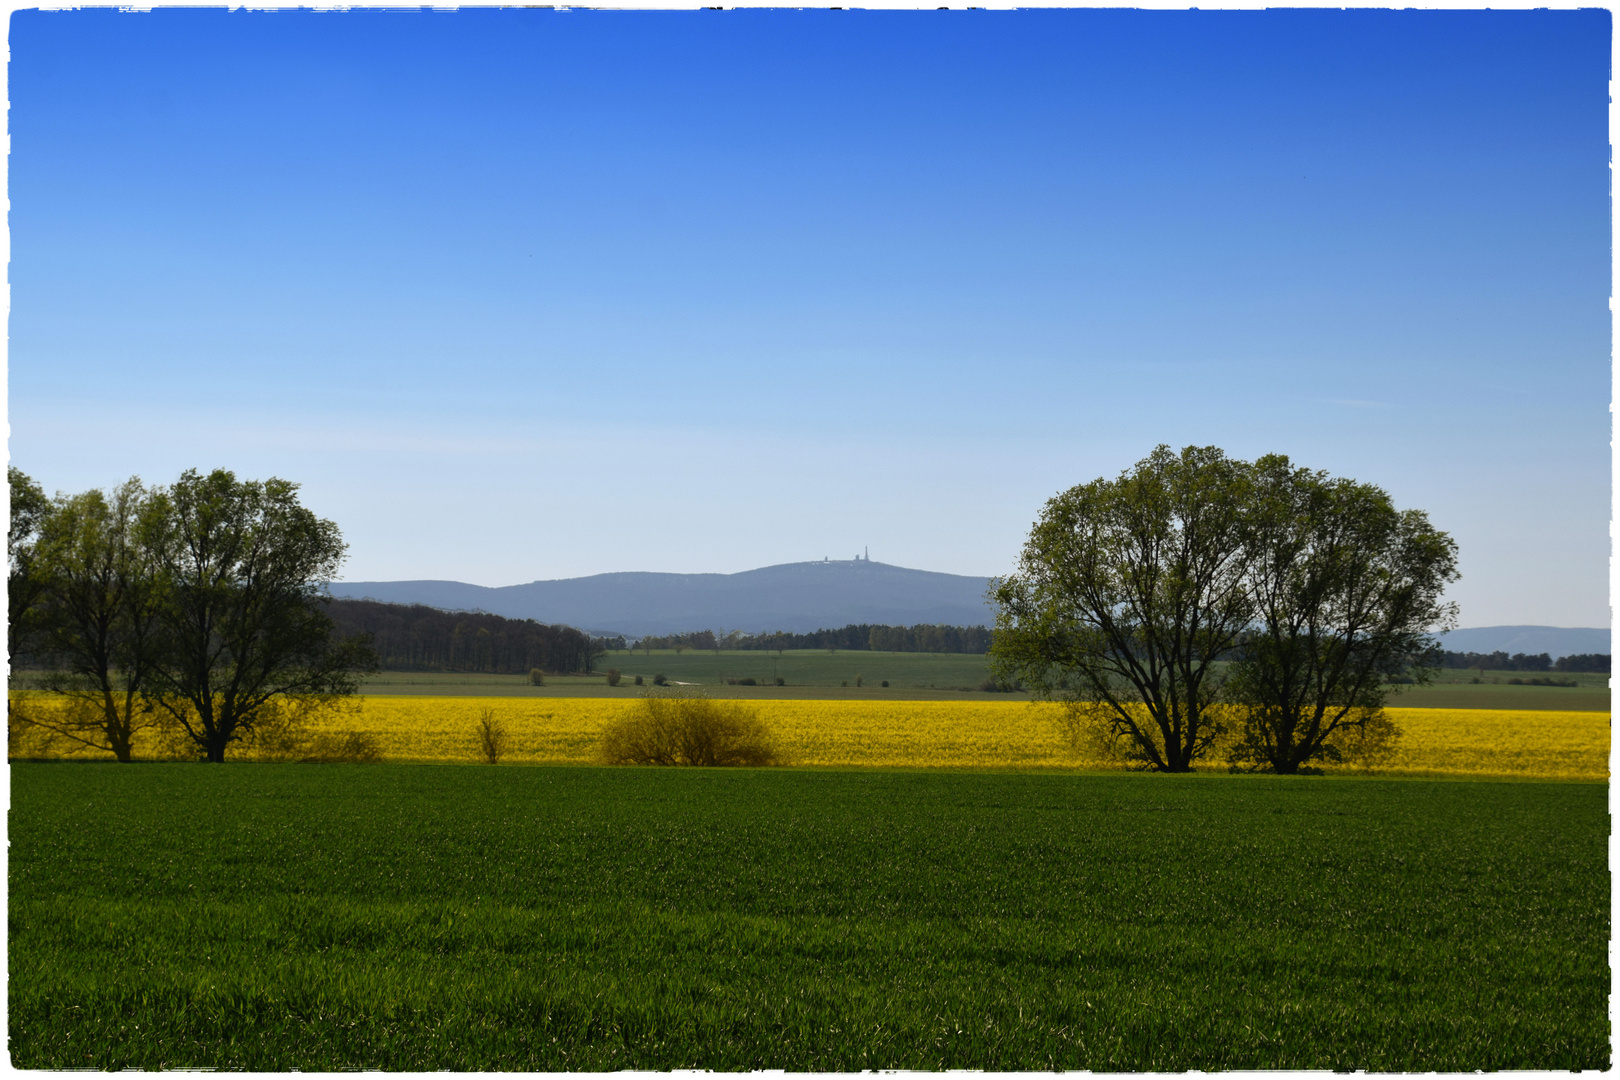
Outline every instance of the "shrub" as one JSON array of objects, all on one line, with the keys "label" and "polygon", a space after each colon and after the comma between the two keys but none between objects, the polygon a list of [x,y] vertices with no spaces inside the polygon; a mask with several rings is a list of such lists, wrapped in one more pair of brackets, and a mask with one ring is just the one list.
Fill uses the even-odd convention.
[{"label": "shrub", "polygon": [[884,688],[889,687],[889,683],[887,680],[883,680],[880,685]]},{"label": "shrub", "polygon": [[636,675],[634,678],[634,685],[639,686],[644,685],[644,680],[642,675]]},{"label": "shrub", "polygon": [[[335,716],[358,716],[360,702],[335,697],[283,695],[265,702],[257,713],[252,729],[240,740],[240,757],[261,762],[303,763],[373,762],[381,759],[376,739],[350,728],[317,732],[317,721],[328,722]],[[158,758],[194,759],[199,755],[195,744],[177,722],[161,725],[147,744],[147,752]]]},{"label": "shrub", "polygon": [[544,686],[544,677],[541,669],[535,668],[530,670],[529,675],[529,681],[532,686]]},{"label": "shrub", "polygon": [[744,677],[740,678],[734,677],[729,677],[725,680],[727,685],[735,685],[752,686],[757,685],[756,679],[749,677]]},{"label": "shrub", "polygon": [[661,674],[655,674],[653,678],[653,685],[658,686],[663,686],[667,685],[667,680],[665,675]]},{"label": "shrub", "polygon": [[382,760],[380,745],[375,735],[351,730],[337,733],[322,733],[314,737],[306,753],[298,759],[302,763],[326,764],[341,763],[376,763]]},{"label": "shrub", "polygon": [[756,710],[731,702],[719,702],[700,695],[669,693],[643,695],[623,716],[604,730],[600,747],[600,759],[609,764],[690,765],[705,766],[765,766],[783,762]]},{"label": "shrub", "polygon": [[612,686],[618,686],[621,678],[621,673],[619,669],[615,668],[608,668],[605,674],[607,685]]},{"label": "shrub", "polygon": [[857,688],[862,687],[863,683],[863,675],[857,674],[855,681],[855,685]]},{"label": "shrub", "polygon": [[483,708],[480,713],[478,731],[481,753],[485,762],[489,764],[497,764],[507,748],[508,737],[504,724],[495,718],[493,709]]},{"label": "shrub", "polygon": [[785,686],[785,681],[784,677],[778,676],[774,678],[774,684],[777,686]]}]

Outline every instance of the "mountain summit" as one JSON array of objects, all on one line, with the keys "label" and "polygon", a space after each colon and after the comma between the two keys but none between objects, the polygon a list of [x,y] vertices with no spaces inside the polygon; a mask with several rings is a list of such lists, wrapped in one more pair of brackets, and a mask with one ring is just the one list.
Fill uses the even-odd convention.
[{"label": "mountain summit", "polygon": [[648,635],[721,628],[752,633],[780,630],[801,633],[855,623],[981,625],[993,624],[994,610],[985,598],[991,579],[915,570],[862,559],[781,564],[733,574],[613,573],[492,588],[452,581],[332,582],[332,596],[400,603],[418,603],[449,610],[468,610],[570,625],[598,634]]}]

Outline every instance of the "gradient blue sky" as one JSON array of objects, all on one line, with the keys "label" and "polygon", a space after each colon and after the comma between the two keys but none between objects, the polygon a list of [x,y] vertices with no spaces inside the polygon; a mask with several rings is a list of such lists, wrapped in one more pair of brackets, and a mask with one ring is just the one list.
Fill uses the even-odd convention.
[{"label": "gradient blue sky", "polygon": [[1608,625],[1610,327],[1609,12],[699,11],[225,12],[18,12],[10,18],[11,460],[53,490],[108,485],[132,474],[167,483],[188,465],[291,478],[352,543],[348,579],[451,578],[491,585],[616,570],[727,571],[869,549],[878,561],[959,573],[1006,573],[1044,500],[1066,486],[1123,470],[1158,444],[1214,443],[1243,458],[1270,452],[1383,486],[1460,541],[1462,624]]}]

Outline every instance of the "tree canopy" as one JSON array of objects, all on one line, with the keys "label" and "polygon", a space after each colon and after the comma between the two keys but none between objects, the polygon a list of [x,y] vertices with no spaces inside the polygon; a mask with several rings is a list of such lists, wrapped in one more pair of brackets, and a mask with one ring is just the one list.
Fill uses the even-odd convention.
[{"label": "tree canopy", "polygon": [[1439,662],[1430,630],[1454,626],[1456,608],[1441,601],[1445,586],[1456,579],[1456,545],[1418,510],[1397,511],[1387,493],[1375,486],[1291,466],[1286,456],[1272,455],[1256,461],[1245,518],[1246,582],[1254,604],[1254,627],[1232,665],[1229,689],[1241,730],[1232,758],[1242,766],[1292,775],[1312,760],[1342,761],[1346,743],[1386,738],[1390,726],[1381,713],[1390,679],[1409,675],[1422,682]]},{"label": "tree canopy", "polygon": [[34,628],[41,582],[34,570],[35,555],[40,530],[51,504],[40,485],[12,465],[8,470],[10,512],[8,534],[8,654],[14,659],[27,644],[30,633]]},{"label": "tree canopy", "polygon": [[1049,501],[1029,537],[1015,573],[998,581],[991,592],[1000,608],[991,656],[999,675],[1028,683],[1043,697],[1065,702],[1077,731],[1093,731],[1129,759],[1154,771],[1185,772],[1223,740],[1233,767],[1289,773],[1387,739],[1390,727],[1382,709],[1391,677],[1421,677],[1439,660],[1428,631],[1452,626],[1455,609],[1441,602],[1442,589],[1456,578],[1456,545],[1419,511],[1398,511],[1380,488],[1295,467],[1280,454],[1247,464],[1211,447],[1188,447],[1178,454],[1162,446],[1120,477],[1077,486]]},{"label": "tree canopy", "polygon": [[65,708],[33,718],[69,740],[112,752],[119,761],[130,761],[137,734],[156,725],[155,713],[145,693],[156,656],[159,587],[143,532],[150,525],[151,498],[137,478],[107,493],[95,489],[75,496],[57,496],[42,519],[32,572],[40,653],[54,666],[48,685],[68,699]]},{"label": "tree canopy", "polygon": [[[38,487],[13,469],[12,575],[21,574],[26,608],[12,620],[34,631],[33,656],[50,670],[45,686],[68,698],[64,710],[23,710],[26,719],[129,760],[134,734],[159,718],[188,739],[208,761],[222,761],[230,744],[291,709],[306,714],[323,702],[355,691],[359,673],[376,668],[374,654],[363,638],[338,639],[325,610],[324,583],[332,578],[346,551],[337,527],[298,504],[297,485],[281,480],[241,481],[228,471],[187,472],[168,488],[147,489],[134,479],[110,493],[92,491],[39,504]],[[18,510],[35,516],[21,533]]]},{"label": "tree canopy", "polygon": [[1218,700],[1221,680],[1215,665],[1238,641],[1250,623],[1253,604],[1244,583],[1243,512],[1251,482],[1248,470],[1215,448],[1188,447],[1178,455],[1162,445],[1121,477],[1077,486],[1051,499],[1033,528],[1015,572],[992,587],[999,611],[991,653],[998,676],[1029,683],[1039,695],[1066,701],[1081,721],[1093,721],[1126,757],[1156,771],[1185,772],[1206,752],[1222,728],[1211,708]]}]

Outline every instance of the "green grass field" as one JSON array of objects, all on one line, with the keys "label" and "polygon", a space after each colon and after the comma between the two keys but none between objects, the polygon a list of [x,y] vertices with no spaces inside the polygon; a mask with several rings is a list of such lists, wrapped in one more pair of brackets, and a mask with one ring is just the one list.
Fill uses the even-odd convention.
[{"label": "green grass field", "polygon": [[[623,676],[620,687],[608,687],[602,674],[587,676],[547,675],[545,687],[531,687],[526,676],[451,672],[384,672],[365,680],[362,693],[546,697],[595,697],[632,698],[643,693],[655,674],[664,674],[670,681],[701,686],[710,696],[766,700],[777,698],[859,698],[902,700],[1028,700],[1029,695],[978,691],[990,674],[986,655],[807,650],[787,651],[781,656],[767,652],[653,650],[650,656],[640,651],[610,653],[599,662],[600,669],[618,668]],[[1407,689],[1390,697],[1389,705],[1403,707],[1608,711],[1610,704],[1607,674],[1550,675],[1579,682],[1577,687],[1510,686],[1508,679],[1532,677],[1530,673],[1442,670],[1433,685]],[[39,684],[40,674],[22,671],[13,675],[14,686],[25,689]],[[756,678],[754,687],[727,685],[726,678]],[[770,685],[777,675],[785,680],[783,688]],[[636,674],[645,678],[642,687],[634,684]]]},{"label": "green grass field", "polygon": [[[1589,673],[1543,673],[1496,671],[1479,672],[1471,669],[1440,669],[1429,686],[1407,688],[1391,696],[1388,703],[1395,707],[1467,708],[1530,710],[1563,710],[1608,711],[1610,707],[1609,675]],[[1512,679],[1525,680],[1536,677],[1577,683],[1574,687],[1541,687],[1511,684]]]},{"label": "green grass field", "polygon": [[1608,1068],[1609,900],[1606,785],[1165,776],[419,766],[16,765],[12,767],[9,998],[12,1063],[21,1068],[455,1069],[916,1068],[1155,1070],[1259,1068],[1430,1070]]},{"label": "green grass field", "polygon": [[[976,688],[990,676],[985,655],[811,650],[786,651],[782,654],[748,651],[711,652],[688,649],[679,654],[671,650],[611,652],[597,662],[598,669],[618,668],[624,676],[619,695],[632,696],[643,691],[632,684],[638,674],[648,683],[659,673],[671,680],[704,686],[710,693],[760,697],[813,697],[839,690],[906,699],[944,697],[961,700],[964,688],[975,688],[972,695],[1005,700],[1007,694],[978,694]],[[560,695],[609,694],[603,676],[548,676],[545,688],[530,687],[525,676],[496,676],[455,673],[386,672],[367,681],[364,693],[448,693]],[[764,685],[781,676],[787,685],[727,686],[726,678],[751,678]],[[881,682],[891,683],[885,695]]]},{"label": "green grass field", "polygon": [[[460,673],[385,672],[366,681],[366,694],[453,694],[552,697],[592,696],[632,698],[646,689],[632,684],[636,674],[648,681],[659,672],[674,681],[700,685],[712,696],[754,699],[789,698],[860,698],[915,700],[1027,700],[1028,694],[985,693],[975,690],[989,675],[988,659],[982,655],[866,652],[787,651],[783,654],[741,651],[710,652],[654,650],[650,657],[641,652],[608,654],[599,666],[618,668],[624,675],[620,687],[608,688],[603,676],[548,676],[546,687],[532,687],[525,676]],[[1607,711],[1610,704],[1607,674],[1551,675],[1580,683],[1577,687],[1510,686],[1508,679],[1532,677],[1530,673],[1441,670],[1432,686],[1411,688],[1391,696],[1390,705],[1402,707]],[[780,674],[788,685],[729,686],[724,679],[751,677],[764,684]]]}]

